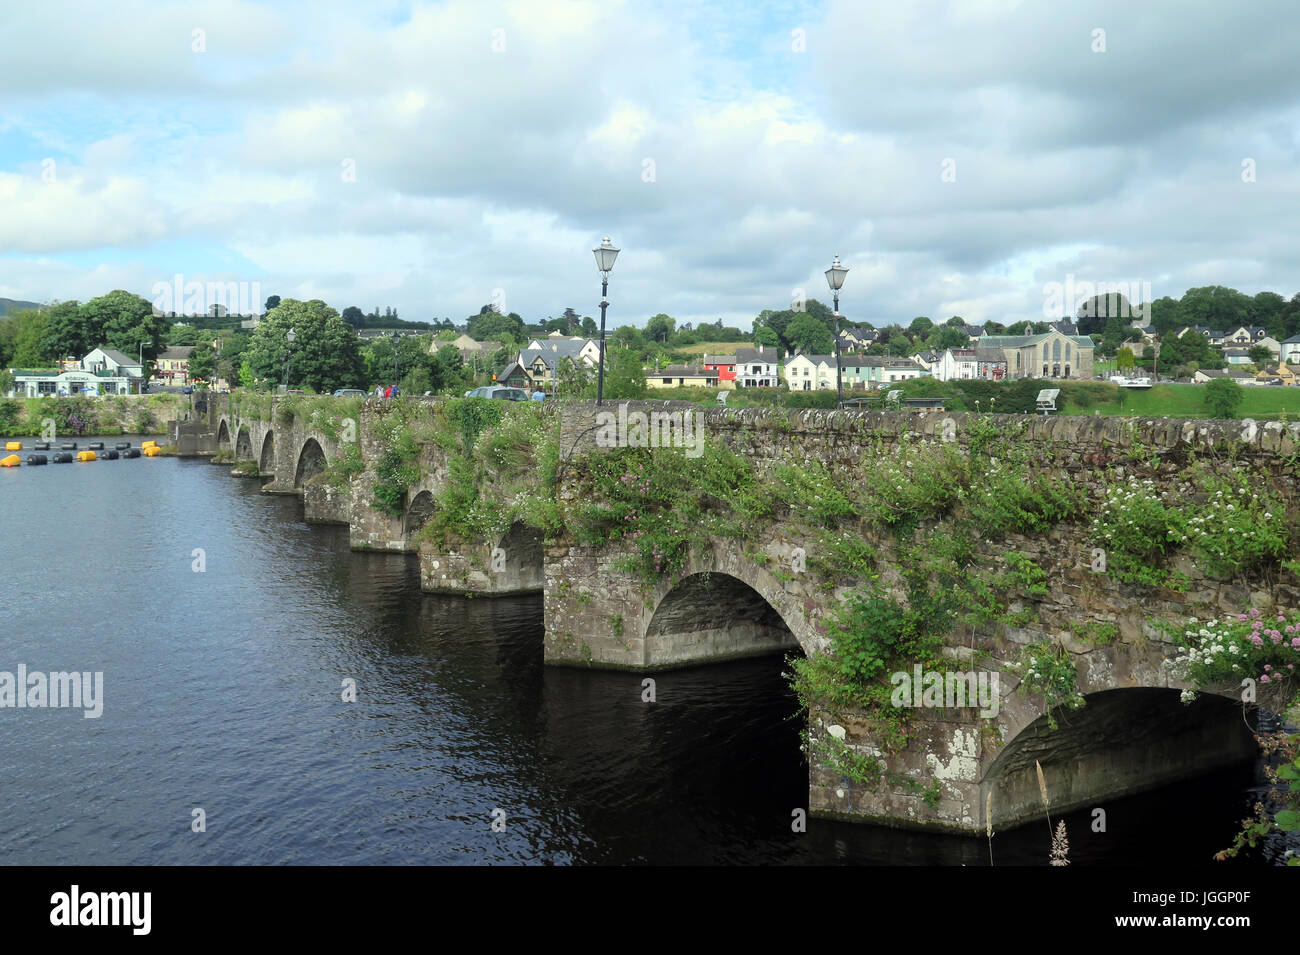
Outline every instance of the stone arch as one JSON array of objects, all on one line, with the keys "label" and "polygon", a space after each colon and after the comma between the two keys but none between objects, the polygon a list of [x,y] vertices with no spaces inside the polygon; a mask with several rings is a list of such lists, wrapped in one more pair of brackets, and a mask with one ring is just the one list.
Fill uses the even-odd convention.
[{"label": "stone arch", "polygon": [[235,456],[237,460],[244,461],[251,460],[253,456],[251,437],[247,427],[241,427],[237,436],[235,450]]},{"label": "stone arch", "polygon": [[545,584],[544,561],[544,532],[517,521],[502,536],[492,554],[493,569],[500,577],[501,586],[512,591],[531,590],[542,590]]},{"label": "stone arch", "polygon": [[231,449],[231,437],[229,427],[225,418],[220,419],[217,437],[217,445],[218,451],[227,451]]},{"label": "stone arch", "polygon": [[432,516],[435,510],[433,496],[429,490],[422,490],[411,499],[404,518],[404,532],[408,540],[422,528]]},{"label": "stone arch", "polygon": [[324,471],[328,464],[323,450],[315,438],[307,438],[299,452],[294,481],[294,489],[300,488],[309,480]]},{"label": "stone arch", "polygon": [[803,647],[802,643],[777,607],[777,603],[765,596],[755,584],[734,573],[703,568],[686,574],[662,593],[646,625],[644,637],[646,663],[658,665],[758,655]]},{"label": "stone arch", "polygon": [[268,428],[263,439],[259,456],[259,472],[264,475],[274,474],[275,469],[274,429]]},{"label": "stone arch", "polygon": [[1182,703],[1178,688],[1137,686],[1108,689],[1085,695],[1085,706],[1078,710],[1057,710],[1058,729],[1051,730],[1046,714],[1028,720],[1005,709],[997,722],[1007,744],[982,760],[978,812],[982,818],[988,794],[992,793],[994,822],[1007,827],[1043,817],[1036,762],[1043,768],[1053,810],[1064,812],[1188,779],[1234,763],[1251,761],[1258,754],[1250,731],[1241,717],[1239,700],[1203,693],[1189,705]]}]

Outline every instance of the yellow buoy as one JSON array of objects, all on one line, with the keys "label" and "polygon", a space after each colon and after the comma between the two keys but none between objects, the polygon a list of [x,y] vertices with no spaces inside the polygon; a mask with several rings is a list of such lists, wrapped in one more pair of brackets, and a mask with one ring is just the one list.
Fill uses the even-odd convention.
[{"label": "yellow buoy", "polygon": [[152,447],[157,447],[156,440],[149,440],[147,441],[143,441],[140,446],[142,450]]},{"label": "yellow buoy", "polygon": [[20,466],[21,460],[19,456],[15,454],[12,454],[0,459],[0,466],[7,467],[16,467]]},{"label": "yellow buoy", "polygon": [[5,449],[9,451],[17,451],[22,450],[22,443],[19,441],[11,441],[6,443]]},{"label": "yellow buoy", "polygon": [[142,448],[144,455],[150,457],[157,456],[160,452],[160,448],[155,444],[151,444]]},{"label": "yellow buoy", "polygon": [[76,460],[84,462],[97,460],[98,456],[95,451],[87,450],[78,452]]}]

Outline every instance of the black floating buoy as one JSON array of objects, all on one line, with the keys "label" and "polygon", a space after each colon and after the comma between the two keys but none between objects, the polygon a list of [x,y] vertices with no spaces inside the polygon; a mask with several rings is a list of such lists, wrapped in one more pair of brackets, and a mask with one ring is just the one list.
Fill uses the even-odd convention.
[{"label": "black floating buoy", "polygon": [[130,448],[121,452],[121,458],[140,458],[140,451],[136,448]]},{"label": "black floating buoy", "polygon": [[93,450],[103,450],[105,446],[104,442],[92,442],[88,444],[88,449]]},{"label": "black floating buoy", "polygon": [[41,442],[33,445],[33,450],[50,450],[51,446],[50,442]]},{"label": "black floating buoy", "polygon": [[62,451],[53,455],[53,463],[71,463],[73,460],[73,456],[71,453]]},{"label": "black floating buoy", "polygon": [[121,450],[129,449],[131,446],[130,442],[119,442],[115,444],[115,448],[120,451]]},{"label": "black floating buoy", "polygon": [[119,457],[119,452],[116,450],[104,450],[99,455],[100,459],[109,460],[117,460]]},{"label": "black floating buoy", "polygon": [[61,450],[76,450],[78,446],[76,442],[65,442],[60,445]]},{"label": "black floating buoy", "polygon": [[29,454],[26,459],[27,464],[32,465],[43,465],[47,464],[47,459],[46,455],[36,454]]}]

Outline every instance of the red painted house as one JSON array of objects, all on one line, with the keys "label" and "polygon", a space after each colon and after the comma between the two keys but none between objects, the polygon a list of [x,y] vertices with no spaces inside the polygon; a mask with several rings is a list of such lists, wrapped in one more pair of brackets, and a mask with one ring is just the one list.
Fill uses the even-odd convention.
[{"label": "red painted house", "polygon": [[716,371],[719,382],[734,382],[736,378],[737,357],[733,355],[718,355],[710,356],[706,354],[702,360],[703,369]]}]

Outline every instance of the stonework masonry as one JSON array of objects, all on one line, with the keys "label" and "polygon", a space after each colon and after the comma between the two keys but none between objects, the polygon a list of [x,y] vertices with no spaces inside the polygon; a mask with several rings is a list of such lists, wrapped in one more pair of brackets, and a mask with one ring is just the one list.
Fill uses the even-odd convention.
[{"label": "stonework masonry", "polygon": [[[1060,526],[1041,534],[1016,534],[982,548],[1028,555],[1047,575],[1047,595],[1019,594],[1013,609],[1027,611],[1025,626],[953,634],[948,653],[960,659],[977,653],[1001,668],[1026,644],[1050,638],[1071,652],[1088,706],[1061,714],[1059,730],[1048,730],[1043,698],[1017,692],[1018,680],[1004,668],[999,714],[986,720],[973,710],[927,710],[917,714],[909,746],[900,753],[884,753],[865,714],[816,710],[810,714],[810,808],[817,814],[903,826],[982,834],[990,793],[995,827],[1006,828],[1040,816],[1035,759],[1045,768],[1055,810],[1065,811],[1190,776],[1250,755],[1239,708],[1209,696],[1184,709],[1166,662],[1174,650],[1156,623],[1180,624],[1193,614],[1208,617],[1249,607],[1300,610],[1300,582],[1288,570],[1249,580],[1217,580],[1183,557],[1174,566],[1188,582],[1183,592],[1121,584],[1090,569],[1090,544],[1079,528]],[[392,518],[373,507],[374,463],[382,451],[375,427],[383,402],[366,401],[357,430],[366,470],[341,488],[323,481],[323,468],[343,453],[339,441],[294,421],[235,421],[218,397],[205,412],[172,426],[181,453],[253,452],[265,491],[302,494],[307,520],[347,524],[352,548],[418,553],[422,588],[434,592],[485,595],[541,591],[545,621],[544,657],[548,664],[655,670],[772,652],[822,653],[829,645],[824,618],[846,592],[811,573],[787,573],[795,548],[807,545],[807,529],[776,519],[744,541],[712,540],[691,553],[683,575],[648,583],[620,568],[627,554],[622,544],[582,545],[565,529],[547,538],[518,524],[499,540],[421,543],[419,533],[447,480],[448,455],[434,443],[421,444],[419,482],[408,491],[406,515]],[[704,435],[763,469],[817,462],[842,475],[870,465],[883,447],[948,440],[965,450],[977,423],[1018,431],[1015,440],[1035,449],[1034,470],[1084,485],[1147,479],[1169,485],[1193,459],[1221,468],[1243,467],[1283,503],[1288,527],[1300,520],[1296,465],[1300,449],[1300,423],[894,412],[707,408],[680,402],[633,402],[632,411],[702,414]],[[601,453],[594,402],[571,402],[562,407],[558,499],[574,503],[585,458]],[[831,768],[816,744],[829,740],[880,760],[886,773],[875,785],[854,784]],[[899,571],[887,562],[895,541],[864,529],[883,560],[881,583],[902,595]],[[1090,642],[1077,635],[1094,623],[1117,634],[1110,643]]]}]

